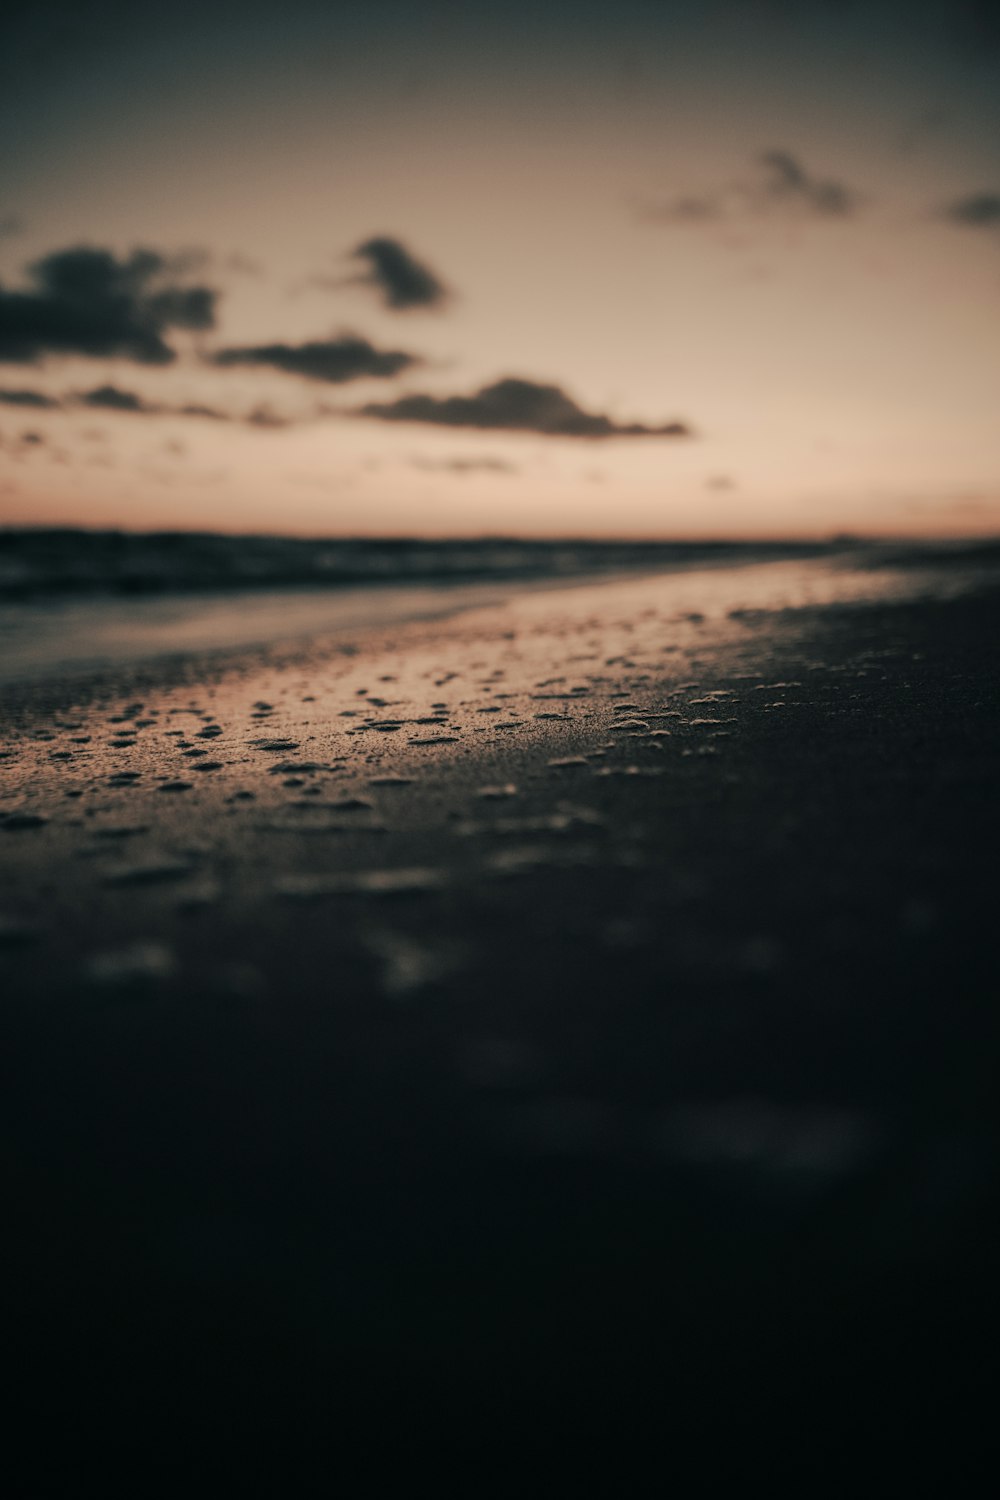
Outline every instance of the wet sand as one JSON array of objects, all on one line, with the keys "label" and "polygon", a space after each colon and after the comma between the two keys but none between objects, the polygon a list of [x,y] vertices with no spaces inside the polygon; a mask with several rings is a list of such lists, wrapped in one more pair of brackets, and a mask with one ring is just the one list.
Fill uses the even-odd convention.
[{"label": "wet sand", "polygon": [[657,1453],[688,1492],[753,1471],[798,1481],[806,1493],[871,1440],[896,1469],[971,1461],[987,1431],[976,1363],[993,1276],[987,1221],[995,1205],[995,893],[1000,589],[967,563],[883,571],[787,563],[523,594],[486,608],[230,656],[138,665],[87,683],[55,679],[10,689],[0,763],[0,950],[9,1226],[17,1309],[9,1342],[27,1410],[59,1433],[40,1470],[59,1475],[69,1453],[156,1451],[165,1464],[207,1438],[230,1475],[271,1455],[285,1477],[316,1464],[371,1477],[418,1448],[470,1494],[531,1490],[541,1447],[563,1477],[610,1453],[624,1485],[639,1454]]}]

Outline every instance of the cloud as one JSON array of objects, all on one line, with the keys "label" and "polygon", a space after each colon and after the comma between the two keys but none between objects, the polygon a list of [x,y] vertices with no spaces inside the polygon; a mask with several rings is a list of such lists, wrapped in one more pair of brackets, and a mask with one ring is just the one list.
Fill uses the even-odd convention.
[{"label": "cloud", "polygon": [[64,403],[120,413],[150,416],[176,416],[205,418],[220,421],[238,421],[242,419],[211,407],[198,404],[174,405],[150,402],[139,394],[110,385],[105,385],[89,391],[75,394]]},{"label": "cloud", "polygon": [[34,431],[25,431],[9,439],[0,434],[0,450],[11,454],[14,458],[22,459],[32,452],[47,445],[47,440],[44,434]]},{"label": "cloud", "polygon": [[990,192],[982,192],[965,197],[947,206],[943,211],[943,217],[954,223],[964,227],[991,229],[1000,229],[1000,193]]},{"label": "cloud", "polygon": [[5,214],[0,214],[0,238],[13,236],[21,232],[23,228],[23,224],[20,218],[16,214],[7,213]]},{"label": "cloud", "polygon": [[461,475],[480,472],[486,473],[513,474],[518,472],[517,466],[505,460],[491,457],[480,458],[460,458],[437,460],[415,458],[411,460],[412,467],[422,472]]},{"label": "cloud", "polygon": [[275,413],[269,406],[260,405],[255,408],[243,419],[247,425],[263,430],[279,430],[294,425],[293,419]]},{"label": "cloud", "polygon": [[158,413],[162,408],[147,402],[141,397],[131,392],[125,391],[113,386],[105,385],[80,395],[79,399],[80,403],[89,407],[131,413]]},{"label": "cloud", "polygon": [[386,236],[376,236],[359,245],[352,253],[353,257],[369,262],[369,272],[362,280],[378,288],[385,305],[395,310],[406,310],[439,306],[447,299],[447,290],[435,274],[426,266],[420,263],[400,241]]},{"label": "cloud", "polygon": [[160,411],[169,411],[173,415],[203,418],[220,421],[226,421],[235,420],[230,415],[215,408],[196,403],[182,405],[174,409],[160,408]]},{"label": "cloud", "polygon": [[27,267],[28,289],[10,291],[0,285],[0,362],[34,362],[49,355],[120,356],[145,364],[165,365],[177,357],[163,335],[173,329],[202,330],[214,327],[216,291],[203,285],[182,286],[169,259],[149,249],[138,249],[121,261],[109,250],[82,246],[51,253]]},{"label": "cloud", "polygon": [[34,390],[28,389],[0,389],[0,404],[38,409],[58,409],[62,404],[59,400]]},{"label": "cloud", "polygon": [[419,357],[402,351],[381,351],[359,335],[343,334],[337,338],[325,341],[312,341],[297,345],[282,343],[224,349],[209,357],[219,367],[269,367],[317,381],[341,383],[367,377],[388,378],[422,363]]},{"label": "cloud", "polygon": [[644,222],[670,224],[690,224],[695,225],[716,222],[726,216],[726,207],[722,195],[710,196],[685,195],[672,200],[650,203],[640,203],[637,207],[637,214]]},{"label": "cloud", "polygon": [[413,422],[452,427],[529,432],[545,435],[589,438],[628,437],[676,437],[692,435],[684,423],[672,422],[656,427],[638,423],[621,424],[602,414],[587,413],[556,385],[546,385],[518,378],[506,378],[484,387],[471,396],[436,397],[424,394],[407,395],[389,403],[370,403],[356,409],[352,414],[394,422]]},{"label": "cloud", "polygon": [[735,181],[722,188],[656,201],[640,201],[635,207],[636,216],[643,222],[662,225],[697,226],[734,223],[748,218],[789,214],[824,219],[843,219],[857,214],[863,203],[862,196],[837,179],[820,177],[807,170],[798,157],[786,150],[771,149],[756,157],[754,177]]},{"label": "cloud", "polygon": [[768,150],[759,159],[767,177],[763,190],[768,198],[802,207],[820,216],[843,217],[854,213],[861,204],[860,196],[835,179],[822,179],[808,172],[797,157],[784,150]]},{"label": "cloud", "polygon": [[136,393],[107,385],[68,398],[64,405],[76,405],[122,413],[149,416],[190,417],[244,425],[258,429],[277,430],[296,425],[298,418],[280,415],[265,405],[259,405],[245,414],[238,414],[195,403],[178,405],[151,402]]}]

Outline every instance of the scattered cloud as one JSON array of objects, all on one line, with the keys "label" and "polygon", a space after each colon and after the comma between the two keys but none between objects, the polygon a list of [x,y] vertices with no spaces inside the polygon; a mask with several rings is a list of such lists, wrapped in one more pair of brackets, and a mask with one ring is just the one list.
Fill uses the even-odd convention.
[{"label": "scattered cloud", "polygon": [[808,170],[797,156],[787,150],[771,149],[756,157],[754,175],[746,180],[737,180],[722,188],[656,201],[643,201],[636,205],[636,215],[642,222],[661,225],[696,226],[733,223],[746,218],[770,215],[791,215],[816,219],[842,219],[855,215],[864,204],[861,195],[837,179],[821,177]]},{"label": "scattered cloud", "polygon": [[639,199],[633,205],[634,216],[641,223],[652,226],[676,227],[699,227],[720,223],[736,218],[738,210],[731,205],[729,192],[720,192],[715,195],[687,195],[666,199]]},{"label": "scattered cloud", "polygon": [[559,387],[517,378],[504,378],[469,396],[438,397],[424,394],[407,395],[388,403],[369,403],[355,410],[352,414],[394,422],[416,422],[450,427],[529,432],[545,435],[589,438],[628,437],[672,437],[691,436],[691,430],[686,424],[674,421],[656,427],[638,423],[619,423],[605,415],[586,412]]},{"label": "scattered cloud", "polygon": [[80,405],[90,408],[122,413],[152,416],[176,416],[199,417],[223,421],[240,420],[215,408],[197,404],[174,405],[152,402],[140,395],[111,385],[105,385],[69,398],[69,404]]},{"label": "scattered cloud", "polygon": [[280,417],[264,407],[258,407],[246,415],[239,415],[200,403],[173,404],[151,401],[138,393],[108,384],[86,391],[69,393],[59,397],[30,389],[0,389],[0,404],[23,408],[66,411],[81,408],[133,415],[203,418],[222,422],[241,423],[257,427],[284,427],[292,425],[292,419]]},{"label": "scattered cloud", "polygon": [[125,391],[113,386],[105,385],[84,393],[78,398],[81,404],[89,407],[131,413],[158,413],[160,408],[147,402],[141,397],[131,392]]},{"label": "scattered cloud", "polygon": [[820,216],[842,217],[854,213],[862,202],[859,195],[838,180],[821,178],[807,171],[798,158],[785,150],[768,150],[759,159],[766,175],[766,182],[763,190],[771,200],[799,205]]},{"label": "scattered cloud", "polygon": [[283,429],[294,425],[293,419],[276,413],[268,405],[260,405],[255,408],[243,419],[247,425],[260,429],[273,430]]},{"label": "scattered cloud", "polygon": [[399,240],[385,236],[375,236],[359,245],[352,253],[353,257],[367,262],[370,270],[361,280],[376,287],[381,294],[384,304],[391,309],[401,311],[417,308],[439,307],[448,297],[447,289],[433,271],[417,260]]},{"label": "scattered cloud", "polygon": [[1000,192],[982,192],[964,197],[947,206],[943,211],[943,217],[951,222],[964,227],[987,229],[1000,229]]},{"label": "scattered cloud", "polygon": [[167,411],[174,415],[189,417],[204,418],[219,421],[225,421],[234,420],[230,415],[216,408],[196,403],[188,403],[174,409],[160,408],[160,412]]},{"label": "scattered cloud", "polygon": [[672,223],[698,225],[720,221],[727,216],[727,203],[725,195],[720,193],[714,196],[683,195],[668,201],[640,204],[637,213],[645,222],[667,224]]},{"label": "scattered cloud", "polygon": [[46,446],[47,441],[45,435],[36,431],[28,430],[9,438],[0,433],[0,451],[4,452],[18,460],[22,459]]},{"label": "scattered cloud", "polygon": [[283,343],[227,348],[209,356],[211,362],[220,367],[269,367],[317,381],[341,383],[368,377],[388,378],[422,363],[419,357],[403,351],[378,350],[367,340],[354,334],[342,334],[337,338],[294,345]]},{"label": "scattered cloud", "polygon": [[418,471],[430,473],[445,473],[455,475],[466,475],[472,473],[514,474],[518,472],[517,466],[503,459],[491,457],[471,458],[456,458],[435,460],[416,457],[411,460],[411,466]]},{"label": "scattered cloud", "polygon": [[0,389],[0,404],[37,409],[58,409],[62,403],[57,399],[35,390],[29,389]]},{"label": "scattered cloud", "polygon": [[205,285],[183,285],[171,260],[155,251],[140,248],[122,260],[106,249],[81,246],[51,253],[27,267],[28,289],[10,291],[0,285],[0,361],[31,363],[51,355],[120,356],[144,364],[165,365],[177,357],[164,335],[173,330],[202,330],[214,327],[216,292]]}]

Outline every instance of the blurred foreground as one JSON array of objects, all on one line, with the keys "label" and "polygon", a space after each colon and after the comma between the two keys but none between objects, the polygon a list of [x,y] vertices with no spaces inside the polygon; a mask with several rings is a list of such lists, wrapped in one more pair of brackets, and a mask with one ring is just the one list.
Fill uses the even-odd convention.
[{"label": "blurred foreground", "polygon": [[977,1370],[989,1338],[996,1172],[994,945],[999,591],[985,563],[961,559],[879,572],[805,561],[526,593],[477,611],[229,658],[174,661],[138,674],[17,689],[4,742],[0,950],[9,1223],[17,1307],[9,1345],[24,1410],[56,1436],[33,1460],[39,1484],[92,1459],[166,1471],[207,1442],[229,1480],[252,1470],[287,1488],[335,1472],[364,1493],[416,1455],[475,1495],[542,1489],[544,1452],[558,1492],[633,1490],[651,1459],[684,1494],[757,1473],[811,1494],[857,1470],[902,1484],[933,1472],[963,1489],[988,1446],[988,1408]]}]

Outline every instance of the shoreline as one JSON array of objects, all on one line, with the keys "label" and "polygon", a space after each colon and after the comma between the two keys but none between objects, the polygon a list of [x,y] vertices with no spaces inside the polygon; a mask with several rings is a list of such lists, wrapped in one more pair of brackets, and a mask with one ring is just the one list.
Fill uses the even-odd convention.
[{"label": "shoreline", "polygon": [[[142,669],[153,672],[170,661],[203,662],[210,668],[228,656],[277,649],[289,651],[318,637],[345,639],[414,621],[447,618],[455,613],[501,605],[524,594],[609,585],[643,579],[781,565],[794,569],[803,559],[757,547],[750,558],[737,549],[725,557],[637,562],[627,567],[463,579],[444,576],[410,583],[405,578],[322,585],[309,583],[166,591],[143,595],[55,593],[0,598],[0,692],[30,689],[63,678],[81,682]],[[825,550],[816,561],[822,566],[878,567],[879,552]]]},{"label": "shoreline", "polygon": [[[760,571],[852,575],[856,597],[878,596],[881,591],[939,594],[980,586],[994,576],[992,553],[976,549],[964,568],[941,566],[943,558],[871,548],[829,552],[811,561],[781,556],[748,559],[744,556],[643,565],[613,572],[537,576],[467,583],[443,579],[434,584],[374,582],[358,586],[232,589],[221,592],[185,592],[136,597],[55,595],[0,603],[0,701],[7,713],[72,704],[95,694],[151,690],[178,678],[253,668],[258,659],[293,661],[297,653],[311,647],[357,649],[386,640],[395,628],[509,605],[526,595],[602,588],[660,578],[704,578],[707,593],[717,593],[720,574],[757,575]],[[776,605],[765,597],[752,604],[766,613]],[[701,602],[687,590],[688,606]]]}]

